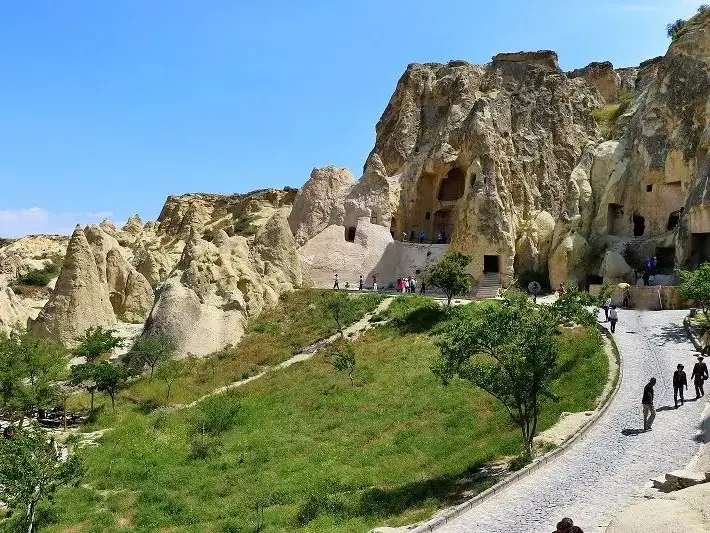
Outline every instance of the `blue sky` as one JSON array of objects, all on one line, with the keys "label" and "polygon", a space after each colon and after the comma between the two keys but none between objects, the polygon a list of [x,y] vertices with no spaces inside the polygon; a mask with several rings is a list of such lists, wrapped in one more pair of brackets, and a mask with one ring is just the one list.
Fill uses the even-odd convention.
[{"label": "blue sky", "polygon": [[462,1],[385,0],[331,1],[123,0],[70,0],[59,2],[25,0],[0,3],[0,237],[33,232],[68,232],[75,225],[109,217],[120,223],[133,213],[154,220],[167,195],[191,192],[242,192],[265,187],[301,186],[314,166],[332,164],[348,167],[357,177],[374,140],[374,127],[407,63],[460,59],[483,64],[499,51],[556,49],[564,69],[578,68],[594,60],[610,60],[617,66],[629,66],[667,51],[666,23],[691,15],[700,1],[676,0],[560,0]]}]

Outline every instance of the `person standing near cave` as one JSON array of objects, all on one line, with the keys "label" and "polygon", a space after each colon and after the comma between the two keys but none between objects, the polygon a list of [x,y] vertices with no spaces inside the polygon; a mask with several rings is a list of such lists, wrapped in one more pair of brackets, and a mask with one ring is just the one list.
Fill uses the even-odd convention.
[{"label": "person standing near cave", "polygon": [[338,290],[339,288],[339,274],[337,273],[335,273],[334,280],[333,290]]}]

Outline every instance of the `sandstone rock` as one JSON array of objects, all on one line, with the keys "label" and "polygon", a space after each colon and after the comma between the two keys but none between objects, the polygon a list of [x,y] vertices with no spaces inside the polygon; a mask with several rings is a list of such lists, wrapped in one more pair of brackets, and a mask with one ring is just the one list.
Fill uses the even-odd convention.
[{"label": "sandstone rock", "polygon": [[33,269],[42,269],[48,264],[54,262],[60,262],[66,252],[69,239],[61,236],[39,235],[30,235],[16,239],[9,240],[4,244],[0,243],[0,275],[5,276],[9,283],[26,274]]},{"label": "sandstone rock", "polygon": [[314,168],[308,181],[297,193],[289,219],[289,224],[298,244],[302,244],[324,229],[328,224],[333,208],[343,200],[355,183],[355,179],[347,169],[329,166],[322,168]]},{"label": "sandstone rock", "polygon": [[122,228],[122,231],[131,235],[136,236],[143,232],[143,223],[139,215],[130,216]]},{"label": "sandstone rock", "polygon": [[583,68],[574,70],[567,75],[573,78],[580,77],[597,89],[607,104],[615,103],[618,99],[621,83],[621,76],[614,69],[612,62],[604,61],[606,62],[593,62]]},{"label": "sandstone rock", "polygon": [[108,287],[110,301],[116,315],[126,322],[142,322],[148,315],[153,304],[154,296],[152,288],[148,280],[133,267],[123,256],[116,247],[108,251],[105,259],[106,281]]},{"label": "sandstone rock", "polygon": [[25,328],[29,317],[29,311],[19,298],[7,284],[7,280],[0,274],[0,337],[9,333],[13,330],[20,330]]},{"label": "sandstone rock", "polygon": [[561,283],[571,284],[575,285],[584,281],[586,274],[586,268],[585,261],[587,250],[587,242],[576,230],[572,229],[558,237],[555,244],[553,244],[553,250],[548,263],[551,287],[555,288]]},{"label": "sandstone rock", "polygon": [[90,326],[112,326],[115,322],[115,318],[106,287],[101,280],[92,250],[82,229],[77,226],[70,240],[63,266],[55,287],[48,301],[39,314],[36,320],[30,322],[29,329],[35,334],[49,338],[68,346],[73,345],[77,336],[81,335]]},{"label": "sandstone rock", "polygon": [[599,275],[603,277],[605,282],[615,283],[616,282],[629,281],[629,277],[632,273],[632,269],[621,254],[614,251],[609,250],[605,253],[599,273]]}]

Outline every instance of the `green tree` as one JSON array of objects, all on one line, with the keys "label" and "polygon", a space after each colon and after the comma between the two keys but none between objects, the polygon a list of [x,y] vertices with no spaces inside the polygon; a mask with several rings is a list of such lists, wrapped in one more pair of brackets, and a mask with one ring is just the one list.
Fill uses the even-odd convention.
[{"label": "green tree", "polygon": [[90,393],[90,409],[94,411],[94,398],[97,387],[94,372],[96,363],[86,363],[79,365],[75,365],[71,367],[69,380],[72,385],[78,386],[83,388]]},{"label": "green tree", "polygon": [[470,277],[465,270],[471,261],[471,256],[460,252],[447,252],[441,259],[441,260],[430,268],[425,277],[425,282],[429,285],[435,286],[441,289],[447,297],[447,307],[450,307],[451,300],[455,295],[465,293],[470,290]]},{"label": "green tree", "polygon": [[96,390],[107,393],[111,399],[112,405],[112,409],[115,413],[115,398],[116,394],[128,386],[128,380],[135,375],[135,372],[127,366],[122,364],[113,364],[106,362],[101,362],[93,365],[93,374],[96,385]]},{"label": "green tree", "polygon": [[150,377],[152,380],[155,369],[159,362],[171,359],[177,348],[176,344],[170,336],[160,332],[140,337],[137,339],[129,352],[126,356],[126,363],[135,368],[141,370],[147,366],[150,370]]},{"label": "green tree", "polygon": [[526,452],[531,455],[533,440],[536,432],[542,397],[554,398],[550,390],[550,384],[557,368],[556,320],[553,313],[544,306],[537,308],[522,294],[511,294],[505,296],[500,305],[485,306],[477,314],[465,313],[448,327],[437,343],[441,353],[432,369],[446,385],[454,376],[469,381],[494,397],[506,407],[511,419],[520,430]]},{"label": "green tree", "polygon": [[[563,324],[594,325],[597,321],[596,317],[598,311],[599,299],[586,292],[580,290],[573,285],[566,289],[565,294],[553,303],[550,308],[558,324]],[[603,298],[607,293],[603,291]]]},{"label": "green tree", "polygon": [[351,343],[347,342],[344,348],[338,350],[333,361],[333,365],[336,371],[347,372],[349,378],[352,386],[354,386],[354,376],[356,361],[355,352]]},{"label": "green tree", "polygon": [[698,6],[697,11],[700,15],[701,14],[708,10],[710,7],[708,4],[700,4],[702,5]]},{"label": "green tree", "polygon": [[63,462],[58,454],[54,444],[40,428],[35,427],[17,429],[13,438],[0,440],[0,499],[12,509],[22,508],[24,515],[23,521],[27,532],[32,533],[34,527],[36,506],[42,500],[51,497],[57,488],[80,477],[83,471],[82,463],[76,455],[71,455]]},{"label": "green tree", "polygon": [[173,359],[169,359],[160,362],[156,369],[156,377],[166,383],[166,404],[169,400],[170,394],[172,386],[177,379],[182,375],[183,369],[183,365],[179,362]]},{"label": "green tree", "polygon": [[123,345],[123,341],[114,329],[105,329],[100,326],[94,326],[87,329],[81,336],[76,339],[79,344],[72,351],[73,357],[83,357],[87,363],[93,363],[102,356]]},{"label": "green tree", "polygon": [[350,297],[344,293],[338,293],[326,296],[326,306],[334,320],[342,337],[344,338],[344,333],[343,328],[351,306],[350,303]]},{"label": "green tree", "polygon": [[57,397],[57,383],[65,376],[67,363],[66,352],[61,346],[51,341],[34,337],[27,333],[21,334],[13,333],[9,336],[0,337],[0,407],[10,419],[23,418],[25,413],[34,409],[48,407]]},{"label": "green tree", "polygon": [[675,22],[668,24],[666,28],[667,32],[667,36],[674,42],[680,35],[680,33],[686,21],[683,19],[677,19]]},{"label": "green tree", "polygon": [[678,291],[681,298],[688,301],[693,301],[702,308],[703,313],[707,321],[710,322],[710,263],[705,262],[698,269],[691,271],[679,270],[680,284]]}]

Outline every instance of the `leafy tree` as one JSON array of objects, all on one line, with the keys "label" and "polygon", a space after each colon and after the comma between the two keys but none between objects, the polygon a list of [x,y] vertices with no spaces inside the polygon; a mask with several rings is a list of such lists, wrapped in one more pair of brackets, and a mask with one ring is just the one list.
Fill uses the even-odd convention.
[{"label": "leafy tree", "polygon": [[343,293],[338,293],[327,297],[326,305],[334,320],[342,337],[344,337],[344,333],[343,329],[346,317],[350,308],[350,297]]},{"label": "leafy tree", "polygon": [[460,252],[447,252],[441,259],[441,260],[430,268],[425,278],[425,282],[429,285],[435,286],[441,289],[447,297],[447,307],[450,307],[451,299],[457,294],[462,294],[470,291],[470,276],[464,271],[471,261],[471,256]]},{"label": "leafy tree", "polygon": [[115,413],[115,398],[116,394],[128,386],[128,380],[135,375],[134,371],[126,365],[120,364],[113,364],[106,362],[101,362],[93,365],[93,376],[96,383],[96,390],[107,393],[111,399],[112,405],[112,409]]},{"label": "leafy tree", "polygon": [[94,373],[96,363],[86,363],[79,365],[75,365],[71,367],[69,381],[72,385],[81,387],[90,393],[90,408],[93,412],[94,406],[94,397],[97,386]]},{"label": "leafy tree", "polygon": [[333,365],[336,371],[347,372],[349,378],[352,386],[354,386],[354,374],[356,362],[355,353],[351,343],[346,343],[345,347],[337,351],[333,361]]},{"label": "leafy tree", "polygon": [[81,336],[76,339],[79,343],[72,353],[73,357],[83,357],[87,363],[93,363],[102,356],[123,345],[123,341],[114,329],[105,329],[100,326],[88,328]]},{"label": "leafy tree", "polygon": [[675,22],[668,24],[666,28],[667,32],[667,36],[674,42],[680,35],[680,33],[686,21],[683,19],[677,19]]},{"label": "leafy tree", "polygon": [[51,341],[34,337],[27,333],[21,334],[13,333],[9,336],[0,337],[0,407],[12,420],[19,414],[21,419],[27,411],[49,406],[57,397],[57,382],[65,376],[67,362],[66,353],[61,346]]},{"label": "leafy tree", "polygon": [[61,460],[53,443],[39,427],[17,429],[13,438],[0,440],[0,500],[7,503],[10,508],[22,508],[24,512],[24,524],[27,532],[32,533],[35,520],[35,511],[37,504],[45,498],[50,499],[57,488],[81,476],[83,469],[81,461],[76,455],[72,455],[65,461]]},{"label": "leafy tree", "polygon": [[550,390],[550,384],[557,368],[556,320],[553,313],[544,306],[537,308],[522,294],[510,294],[505,296],[500,305],[485,306],[476,314],[465,313],[450,325],[437,343],[440,349],[440,357],[434,362],[433,370],[446,385],[455,376],[469,381],[497,399],[506,407],[511,419],[521,431],[526,452],[531,455],[533,439],[536,432],[542,397],[554,398]]},{"label": "leafy tree", "polygon": [[[597,310],[593,308],[598,307],[599,299],[586,292],[580,290],[575,286],[570,286],[566,290],[564,295],[556,300],[550,307],[551,310],[558,324],[562,324],[569,323],[583,325],[592,325],[596,324]],[[590,306],[594,309],[590,311]]]},{"label": "leafy tree", "polygon": [[702,263],[699,268],[693,271],[687,271],[683,270],[679,271],[680,283],[678,291],[682,299],[696,302],[697,305],[701,306],[702,310],[707,321],[710,322],[710,263]]},{"label": "leafy tree", "polygon": [[173,359],[169,359],[160,362],[157,367],[156,372],[156,377],[166,383],[166,401],[168,403],[172,386],[177,379],[182,375],[183,367],[181,363]]},{"label": "leafy tree", "polygon": [[140,337],[136,341],[126,357],[126,363],[133,367],[140,370],[147,366],[150,370],[150,377],[152,380],[156,366],[161,362],[172,358],[177,348],[176,344],[170,336],[160,332],[149,335]]}]

